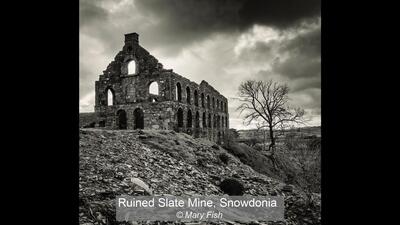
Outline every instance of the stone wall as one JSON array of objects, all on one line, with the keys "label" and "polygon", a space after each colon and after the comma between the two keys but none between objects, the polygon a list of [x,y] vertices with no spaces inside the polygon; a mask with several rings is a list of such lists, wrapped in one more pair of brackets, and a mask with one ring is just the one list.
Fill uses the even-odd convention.
[{"label": "stone wall", "polygon": [[[167,129],[190,134],[196,137],[206,137],[212,141],[223,142],[224,136],[229,127],[228,100],[204,80],[198,84],[170,70],[165,70],[160,62],[140,46],[137,33],[125,34],[125,44],[122,49],[95,83],[95,110],[97,117],[97,127],[103,127],[107,129]],[[130,69],[130,62],[134,64],[135,69]]]}]

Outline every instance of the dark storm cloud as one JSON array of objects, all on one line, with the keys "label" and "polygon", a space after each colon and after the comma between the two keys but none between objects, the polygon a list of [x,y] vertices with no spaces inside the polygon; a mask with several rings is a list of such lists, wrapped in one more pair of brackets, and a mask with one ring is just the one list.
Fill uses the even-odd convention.
[{"label": "dark storm cloud", "polygon": [[310,78],[298,79],[294,80],[292,85],[291,90],[292,92],[296,92],[308,89],[320,89],[321,87],[321,81],[320,77],[316,77],[318,76]]},{"label": "dark storm cloud", "polygon": [[280,54],[287,54],[288,56],[286,60],[275,60],[272,66],[272,71],[290,80],[290,84],[292,95],[299,95],[296,99],[296,103],[299,105],[307,108],[314,112],[320,112],[321,102],[321,30],[319,25],[317,28],[303,34],[298,35],[292,40],[287,42],[279,48]]},{"label": "dark storm cloud", "polygon": [[255,43],[254,46],[246,48],[240,53],[240,57],[242,60],[249,61],[256,61],[269,60],[273,58],[276,58],[276,55],[274,53],[274,48],[279,44],[277,40],[272,40],[267,43],[263,42],[260,41]]},{"label": "dark storm cloud", "polygon": [[252,75],[252,79],[267,80],[272,79],[281,83],[287,83],[290,88],[291,103],[295,106],[299,106],[307,110],[308,116],[318,116],[320,111],[321,103],[321,46],[321,31],[320,24],[314,24],[307,27],[293,29],[291,28],[284,32],[277,35],[273,31],[270,35],[271,39],[267,40],[261,39],[241,50],[239,58],[244,67],[250,68],[247,62],[251,62],[251,65],[269,65],[269,67],[262,68]]},{"label": "dark storm cloud", "polygon": [[285,29],[292,26],[298,26],[305,20],[319,17],[320,13],[320,0],[227,0],[152,0],[138,1],[134,2],[140,12],[158,19],[157,29],[153,30],[153,35],[149,37],[153,39],[155,43],[170,44],[180,46],[191,43],[197,40],[201,40],[213,33],[230,32],[240,32],[249,28],[255,24],[264,25],[280,29]]},{"label": "dark storm cloud", "polygon": [[253,46],[243,49],[240,54],[240,60],[262,63],[264,61],[268,61],[271,68],[271,70],[260,70],[255,76],[261,79],[263,79],[274,76],[279,76],[288,80],[293,85],[292,90],[297,91],[309,88],[320,88],[321,62],[321,29],[319,24],[313,28],[297,35],[293,38],[284,37],[264,42],[264,40],[257,41]]},{"label": "dark storm cloud", "polygon": [[289,26],[297,25],[300,21],[320,16],[320,0],[248,0],[239,2],[243,2],[243,6],[239,11],[240,20],[245,27],[252,24],[260,24],[270,26],[281,29],[291,27]]},{"label": "dark storm cloud", "polygon": [[283,51],[290,51],[294,52],[295,51],[304,54],[308,55],[310,57],[320,57],[321,49],[321,27],[319,26],[314,29],[308,32],[299,35],[295,38],[281,47],[280,50]]},{"label": "dark storm cloud", "polygon": [[284,76],[286,76],[292,78],[297,78],[312,77],[318,75],[319,75],[319,71],[321,70],[320,66],[321,67],[320,63],[318,59],[313,59],[306,56],[308,55],[298,54],[290,56],[291,57],[287,59],[282,61],[280,60],[276,60],[273,65],[273,67],[274,71]]},{"label": "dark storm cloud", "polygon": [[[302,21],[319,17],[320,13],[320,0],[214,0],[130,0],[126,1],[120,0],[80,0],[80,22],[81,28],[95,22],[96,29],[89,31],[94,35],[109,43],[110,49],[117,47],[116,37],[110,36],[112,34],[136,31],[146,40],[144,44],[161,49],[170,54],[178,54],[185,46],[204,39],[215,33],[229,33],[236,34],[245,31],[255,24],[264,25],[280,29],[285,29],[292,26],[299,26]],[[123,11],[116,13],[109,9],[110,2],[117,4],[125,3]],[[125,18],[117,23],[110,21]],[[137,14],[142,17],[140,21],[136,18]]]},{"label": "dark storm cloud", "polygon": [[319,16],[320,12],[320,0],[146,0],[144,1],[136,1],[138,8],[159,17],[164,21],[164,25],[172,25],[185,30],[191,30],[196,33],[203,31],[218,31],[222,29],[245,29],[255,24],[265,25],[280,28],[286,28],[295,24],[302,20]]},{"label": "dark storm cloud", "polygon": [[282,29],[297,25],[304,20],[318,17],[320,13],[320,0],[307,0],[303,1],[285,0],[261,1],[255,0],[222,0],[220,1],[212,0],[147,0],[145,1],[136,1],[135,3],[139,11],[151,16],[160,19],[156,29],[152,30],[153,35],[148,36],[155,43],[159,43],[164,46],[167,44],[178,49],[183,45],[190,44],[196,41],[202,40],[211,34],[224,32],[229,33],[241,32],[256,24],[264,25]]},{"label": "dark storm cloud", "polygon": [[79,20],[80,22],[80,26],[85,26],[83,25],[89,24],[93,22],[97,22],[106,20],[108,17],[108,12],[97,4],[101,1],[85,0],[80,0],[80,6],[79,8],[80,12],[80,16]]},{"label": "dark storm cloud", "polygon": [[294,85],[294,91],[300,90],[313,87],[320,87],[321,65],[321,31],[320,26],[315,29],[299,35],[292,40],[284,43],[279,49],[280,54],[286,54],[288,57],[284,59],[277,58],[272,64],[272,70],[277,73],[292,80]]}]

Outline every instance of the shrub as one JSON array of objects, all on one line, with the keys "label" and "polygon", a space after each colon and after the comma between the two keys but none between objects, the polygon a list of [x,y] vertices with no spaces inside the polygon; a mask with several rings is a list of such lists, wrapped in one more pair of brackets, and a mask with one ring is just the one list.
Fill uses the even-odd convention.
[{"label": "shrub", "polygon": [[[254,149],[258,151],[263,151],[264,149],[263,150],[264,147],[262,143],[258,143],[254,146],[253,147]],[[268,149],[268,145],[267,144],[266,149]]]},{"label": "shrub", "polygon": [[227,149],[229,152],[233,154],[241,160],[242,160],[246,159],[246,155],[244,149],[243,151],[243,147],[238,146],[240,145],[234,145],[236,146],[231,146],[228,148]]},{"label": "shrub", "polygon": [[225,153],[221,153],[220,155],[219,153],[219,158],[224,164],[228,164],[229,160],[230,160],[229,156]]},{"label": "shrub", "polygon": [[244,187],[242,183],[237,180],[232,178],[229,178],[222,181],[219,186],[224,193],[229,195],[232,196],[240,196],[244,194]]},{"label": "shrub", "polygon": [[259,141],[255,138],[248,138],[250,139],[246,139],[245,138],[244,143],[251,147],[254,147]]},{"label": "shrub", "polygon": [[309,149],[313,151],[313,150],[317,150],[321,149],[321,138],[315,137],[310,140],[309,141],[307,144]]},{"label": "shrub", "polygon": [[284,141],[284,145],[289,151],[294,150],[296,149],[298,142],[297,144],[297,139],[293,133],[290,133],[286,135]]},{"label": "shrub", "polygon": [[[320,192],[320,160],[321,138],[314,136],[311,138],[303,138],[299,137],[287,136],[285,139],[285,144],[284,155],[293,159],[294,163],[289,165],[296,171],[296,175],[292,181],[287,181],[287,183],[298,184],[303,190],[315,192]],[[281,161],[286,159],[283,157],[281,157]],[[291,180],[291,177],[286,179]]]}]

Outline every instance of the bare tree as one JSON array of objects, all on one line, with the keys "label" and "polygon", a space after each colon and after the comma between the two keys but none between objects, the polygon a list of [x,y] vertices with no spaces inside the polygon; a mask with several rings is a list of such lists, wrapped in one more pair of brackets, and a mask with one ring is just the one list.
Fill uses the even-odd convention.
[{"label": "bare tree", "polygon": [[269,131],[270,144],[268,148],[272,155],[274,154],[276,141],[274,132],[277,127],[283,127],[289,124],[295,124],[304,123],[304,110],[300,108],[293,108],[288,105],[289,97],[288,95],[289,91],[287,84],[281,84],[272,80],[264,81],[246,80],[239,87],[239,99],[242,103],[238,108],[241,113],[245,112],[244,123],[248,125],[253,122],[259,123],[258,128],[266,127]]}]

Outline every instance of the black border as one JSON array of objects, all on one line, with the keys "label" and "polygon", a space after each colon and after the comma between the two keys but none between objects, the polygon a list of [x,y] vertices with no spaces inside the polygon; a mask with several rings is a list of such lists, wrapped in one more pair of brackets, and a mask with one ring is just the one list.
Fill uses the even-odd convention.
[{"label": "black border", "polygon": [[3,56],[7,56],[3,69],[3,87],[8,94],[5,113],[3,126],[5,133],[3,146],[4,154],[2,158],[4,168],[3,173],[6,177],[2,183],[8,190],[3,192],[8,199],[2,203],[10,210],[3,216],[16,224],[30,222],[41,224],[79,224],[78,204],[79,194],[78,184],[79,180],[79,82],[79,0],[58,2],[52,1],[19,2],[11,3],[16,5],[3,5],[3,9],[9,13],[3,20],[6,25],[3,28],[2,36],[8,40],[3,40]]}]

